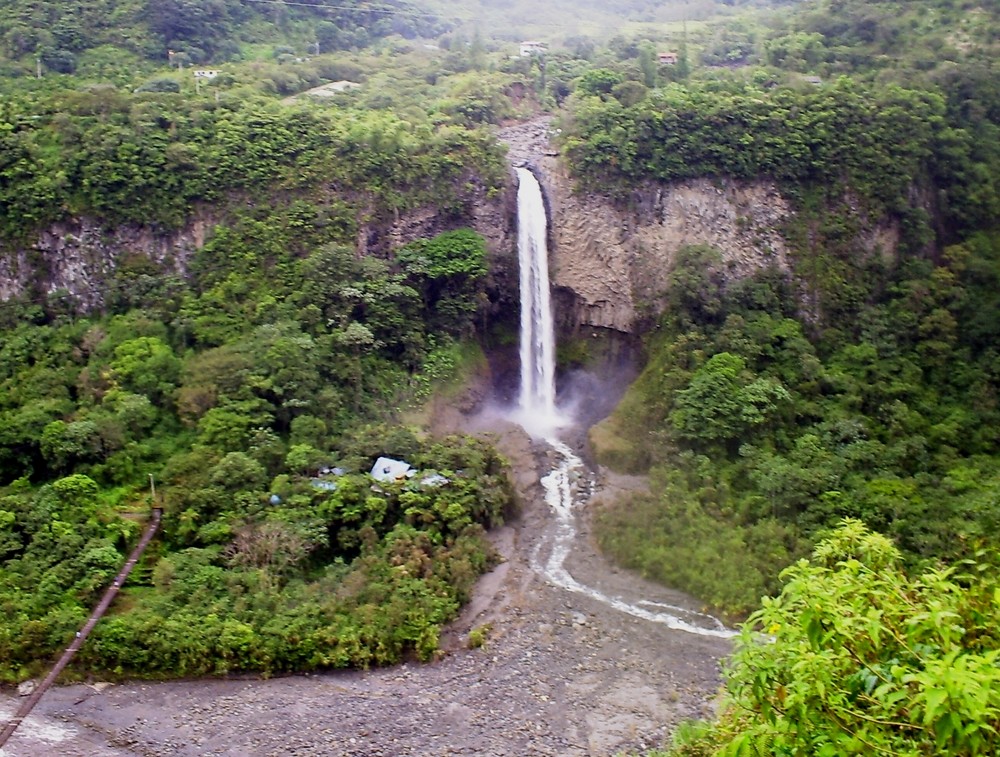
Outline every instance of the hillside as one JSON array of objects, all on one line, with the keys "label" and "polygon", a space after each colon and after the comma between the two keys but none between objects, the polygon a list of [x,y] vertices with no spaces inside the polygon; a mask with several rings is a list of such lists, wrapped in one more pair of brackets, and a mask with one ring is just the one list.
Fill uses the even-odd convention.
[{"label": "hillside", "polygon": [[[913,621],[909,657],[889,643],[858,648],[874,678],[843,664],[851,716],[915,721],[879,741],[901,751],[911,731],[934,742],[932,708],[902,712],[873,703],[885,691],[936,699],[943,656],[987,655],[996,608],[987,599],[997,553],[1000,429],[1000,100],[996,6],[969,1],[741,3],[464,4],[303,6],[236,2],[43,4],[4,0],[0,127],[0,604],[10,621],[0,629],[0,680],[31,676],[76,627],[135,535],[156,483],[165,532],[79,660],[75,674],[173,676],[359,667],[435,657],[441,632],[495,558],[484,532],[517,511],[506,461],[486,442],[433,436],[400,422],[437,393],[465,408],[489,392],[490,362],[514,343],[513,188],[497,129],[539,116],[528,158],[548,193],[562,375],[638,343],[643,369],[612,416],[589,431],[592,454],[604,466],[649,477],[651,488],[595,512],[595,540],[629,568],[693,594],[735,620],[753,613],[734,688],[766,668],[782,692],[799,660],[838,642],[860,574],[871,597],[892,586],[922,608],[940,590],[957,631]],[[779,739],[792,751],[862,750],[857,743],[800,742],[779,701],[758,696],[694,738],[692,751]],[[367,474],[379,456],[404,457],[421,475],[383,486]],[[987,753],[994,738],[978,727],[936,736],[973,754]],[[841,591],[819,616],[802,603],[811,577]],[[514,43],[528,36],[550,43],[545,55],[514,56]],[[782,640],[771,660],[754,645],[761,624]],[[345,90],[319,100],[305,91],[345,79]],[[993,700],[961,722],[995,723]],[[803,687],[802,723],[822,708]],[[996,677],[990,658],[975,656],[976,676]],[[479,393],[456,400],[455,387],[473,379]],[[194,78],[192,65],[212,66],[212,76]]]},{"label": "hillside", "polygon": [[[4,338],[0,347],[0,514],[1,603],[9,619],[0,635],[3,680],[20,680],[36,672],[85,615],[152,504],[164,506],[164,532],[79,661],[80,669],[152,676],[363,666],[434,655],[440,629],[467,598],[472,582],[494,559],[483,532],[513,511],[505,464],[490,446],[470,440],[418,438],[398,424],[398,416],[459,375],[480,370],[481,350],[471,338],[490,303],[487,241],[469,227],[502,190],[502,153],[487,133],[460,117],[401,116],[357,102],[281,104],[279,91],[258,84],[286,71],[274,56],[266,72],[245,63],[207,92],[179,92],[197,83],[177,74],[172,87],[134,88],[72,75],[44,76],[33,90],[17,81],[2,107],[0,184]],[[380,456],[405,457],[422,477],[370,491],[372,463]]]},{"label": "hillside", "polygon": [[191,0],[110,0],[65,2],[5,0],[0,5],[0,52],[8,62],[8,73],[34,74],[36,59],[43,69],[55,73],[85,73],[116,55],[127,54],[153,61],[166,61],[168,54],[173,65],[193,65],[243,59],[254,45],[264,43],[292,45],[287,52],[294,57],[297,47],[304,55],[306,46],[315,54],[342,49],[361,48],[386,35],[436,37],[448,27],[417,4],[399,0],[387,0],[376,5],[348,0],[335,4],[270,2],[263,0],[210,0],[202,3]]}]

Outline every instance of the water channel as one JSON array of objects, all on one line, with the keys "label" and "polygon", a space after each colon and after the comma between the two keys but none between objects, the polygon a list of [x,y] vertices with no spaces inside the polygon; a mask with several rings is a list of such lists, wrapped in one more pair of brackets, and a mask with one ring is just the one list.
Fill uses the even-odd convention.
[{"label": "water channel", "polygon": [[533,172],[520,166],[517,170],[518,182],[518,248],[521,307],[520,324],[520,390],[515,419],[533,436],[544,440],[557,456],[554,466],[541,480],[547,504],[555,516],[555,522],[533,556],[534,567],[551,583],[571,592],[588,596],[626,614],[665,625],[669,628],[699,635],[729,638],[736,634],[715,617],[680,605],[641,601],[633,603],[604,593],[575,579],[565,565],[577,535],[578,510],[585,505],[593,488],[593,477],[580,458],[559,437],[559,430],[572,426],[572,419],[557,408],[555,380],[555,339],[548,270],[547,215],[541,188]]}]

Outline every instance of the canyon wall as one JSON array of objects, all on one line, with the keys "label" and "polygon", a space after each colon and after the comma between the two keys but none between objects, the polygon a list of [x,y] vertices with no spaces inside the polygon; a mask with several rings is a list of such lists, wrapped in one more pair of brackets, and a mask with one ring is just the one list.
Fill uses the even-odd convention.
[{"label": "canyon wall", "polygon": [[[215,226],[227,220],[221,210],[195,213],[183,228],[166,234],[137,224],[108,228],[95,218],[76,218],[57,223],[39,232],[30,244],[18,246],[0,245],[0,302],[24,295],[38,301],[57,294],[73,301],[78,312],[90,312],[103,308],[108,289],[117,269],[128,259],[141,256],[153,262],[161,273],[185,275],[191,258],[211,236]],[[493,278],[492,287],[498,300],[517,301],[516,252],[512,252],[516,231],[515,188],[511,185],[496,196],[488,196],[483,187],[473,187],[463,199],[463,210],[444,213],[433,207],[420,208],[383,220],[360,219],[355,245],[359,254],[385,255],[393,248],[418,238],[432,237],[441,232],[463,227],[472,227],[487,240]]]},{"label": "canyon wall", "polygon": [[124,257],[141,255],[151,260],[165,273],[184,273],[192,253],[203,245],[213,223],[207,218],[196,216],[180,231],[168,234],[159,234],[146,227],[127,225],[108,229],[95,219],[81,218],[57,223],[39,233],[31,247],[0,248],[0,302],[24,294],[35,297],[63,292],[75,301],[79,310],[87,312],[103,306],[108,281]]},{"label": "canyon wall", "polygon": [[550,207],[552,252],[551,277],[561,311],[561,326],[598,327],[633,333],[643,319],[660,313],[676,251],[687,245],[709,244],[721,251],[728,276],[743,277],[760,268],[773,265],[788,270],[787,249],[779,229],[792,210],[773,183],[701,179],[668,184],[651,184],[635,191],[627,207],[594,194],[574,194],[572,181],[555,157],[544,157],[536,164]]},{"label": "canyon wall", "polygon": [[[508,146],[511,165],[529,165],[542,184],[550,219],[550,272],[559,331],[568,335],[591,327],[636,334],[662,311],[677,250],[687,245],[707,244],[721,251],[726,277],[739,278],[771,265],[789,271],[789,253],[781,230],[794,211],[773,182],[696,179],[668,184],[650,183],[636,188],[625,203],[591,192],[574,192],[574,183],[548,143],[551,119],[543,118],[502,129],[499,136]],[[57,224],[39,234],[30,248],[0,250],[0,301],[26,293],[37,300],[58,292],[70,295],[84,312],[101,308],[114,269],[129,256],[141,255],[155,262],[162,272],[183,274],[193,253],[203,245],[220,219],[206,214],[193,216],[185,228],[172,234],[156,234],[144,227],[103,228],[97,221],[82,219]],[[486,238],[490,257],[489,318],[515,321],[518,305],[516,237],[516,181],[512,170],[508,184],[500,193],[487,193],[483,187],[467,186],[458,211],[424,207],[381,220],[359,219],[357,253],[383,255],[406,242],[461,227],[471,227]],[[892,255],[898,243],[898,229],[889,226],[871,228],[858,240],[862,249]]]}]

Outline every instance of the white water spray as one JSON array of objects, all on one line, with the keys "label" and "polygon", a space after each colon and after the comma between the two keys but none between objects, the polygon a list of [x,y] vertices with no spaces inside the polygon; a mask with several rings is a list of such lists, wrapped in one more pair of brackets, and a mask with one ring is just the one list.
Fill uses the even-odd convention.
[{"label": "white water spray", "polygon": [[520,319],[520,376],[521,382],[519,400],[521,422],[532,434],[541,430],[541,436],[562,424],[555,406],[555,338],[549,288],[546,212],[540,186],[533,174],[527,168],[516,168],[519,184],[517,199],[518,207],[518,242],[521,308]]},{"label": "white water spray", "polygon": [[[540,186],[532,173],[524,168],[518,168],[518,240],[521,308],[520,321],[520,340],[521,382],[518,413],[515,418],[532,436],[543,437],[562,459],[541,481],[545,492],[545,500],[556,516],[555,528],[535,554],[535,566],[551,583],[568,591],[585,595],[627,614],[666,625],[671,628],[701,635],[728,638],[735,634],[712,616],[672,605],[656,605],[658,611],[647,609],[654,604],[643,601],[632,604],[580,583],[569,573],[564,564],[576,539],[575,506],[581,502],[580,482],[584,469],[583,463],[569,447],[555,438],[555,431],[569,422],[558,413],[555,402],[555,338],[549,288],[547,241],[547,218]],[[549,547],[547,559],[540,563],[539,556],[543,546]]]}]

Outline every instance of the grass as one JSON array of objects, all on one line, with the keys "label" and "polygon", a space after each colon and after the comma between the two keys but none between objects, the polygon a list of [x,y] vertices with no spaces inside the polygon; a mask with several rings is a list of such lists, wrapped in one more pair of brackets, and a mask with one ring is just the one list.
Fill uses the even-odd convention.
[{"label": "grass", "polygon": [[597,460],[600,464],[619,472],[633,474],[644,473],[648,468],[648,459],[635,434],[629,435],[623,427],[618,417],[614,414],[591,427],[588,433],[589,442]]}]

